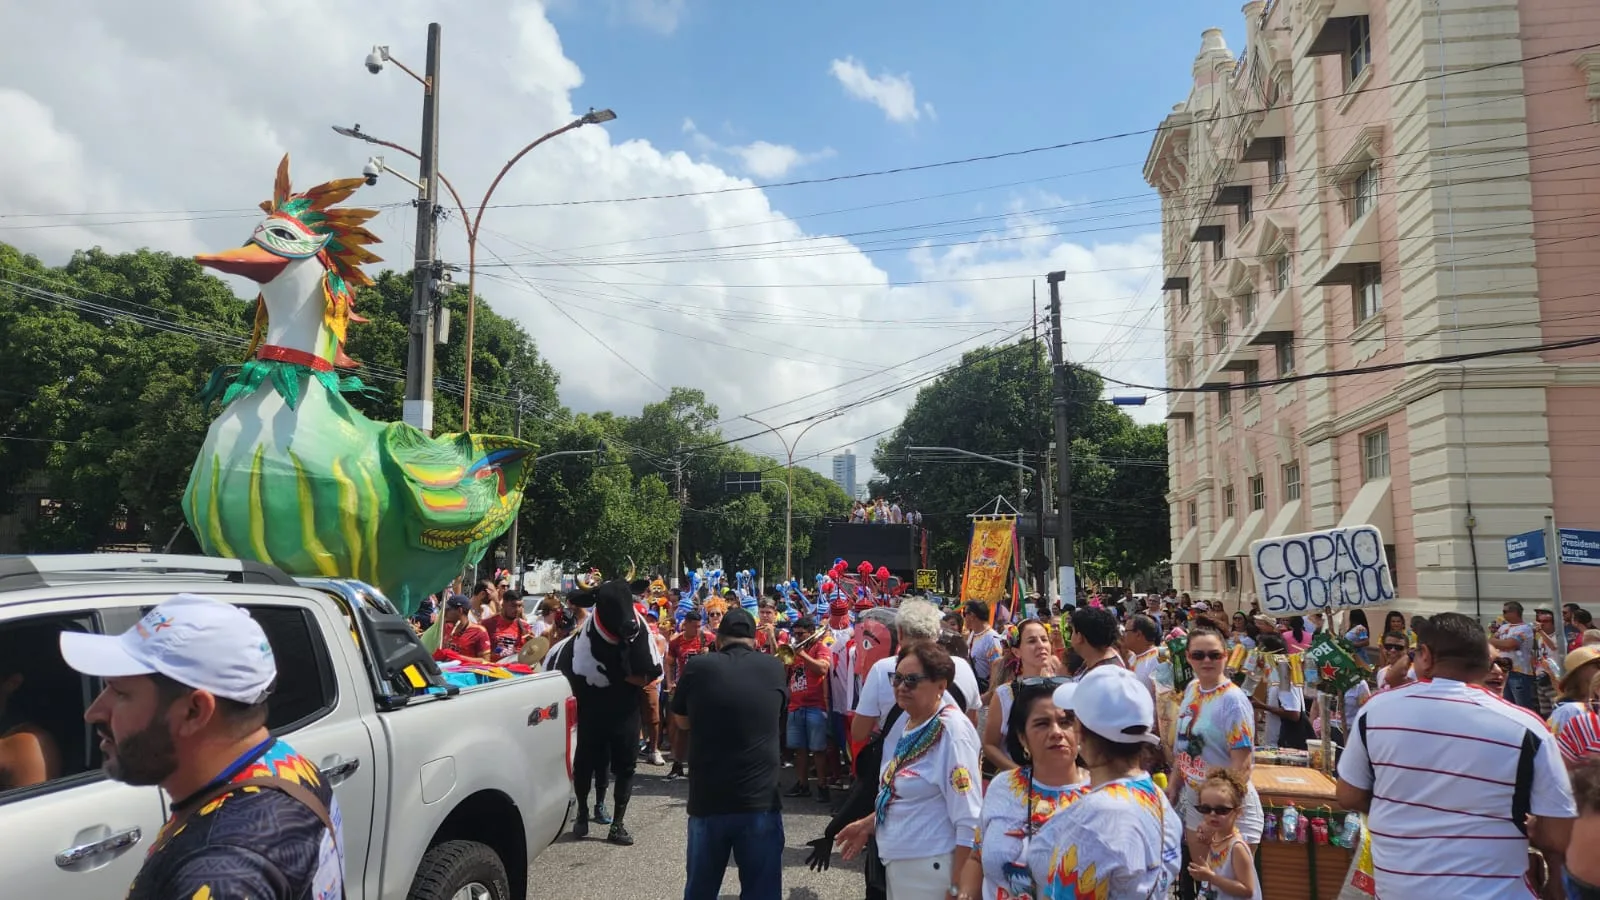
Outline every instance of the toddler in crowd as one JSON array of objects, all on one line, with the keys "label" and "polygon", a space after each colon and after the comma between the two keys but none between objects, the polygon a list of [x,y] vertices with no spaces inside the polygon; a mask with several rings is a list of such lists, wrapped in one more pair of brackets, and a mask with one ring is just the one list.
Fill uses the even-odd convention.
[{"label": "toddler in crowd", "polygon": [[1227,769],[1217,769],[1210,772],[1199,787],[1196,809],[1204,817],[1200,834],[1208,843],[1205,858],[1191,863],[1188,870],[1191,877],[1202,885],[1198,896],[1204,900],[1217,900],[1223,896],[1263,900],[1256,874],[1251,849],[1237,829],[1237,822],[1242,811],[1247,791],[1246,785],[1237,773]]}]

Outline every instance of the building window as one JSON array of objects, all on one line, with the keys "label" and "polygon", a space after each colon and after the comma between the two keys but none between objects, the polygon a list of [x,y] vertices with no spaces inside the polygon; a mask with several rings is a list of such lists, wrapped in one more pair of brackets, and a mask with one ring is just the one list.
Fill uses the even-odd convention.
[{"label": "building window", "polygon": [[1376,203],[1378,175],[1374,167],[1370,166],[1347,183],[1345,189],[1347,201],[1347,219],[1352,225],[1373,209]]},{"label": "building window", "polygon": [[1223,493],[1224,519],[1229,519],[1234,518],[1236,512],[1235,495],[1235,490],[1232,485],[1224,486]]},{"label": "building window", "polygon": [[1345,53],[1343,57],[1343,66],[1346,86],[1352,85],[1371,64],[1371,34],[1368,16],[1354,16],[1349,18]]},{"label": "building window", "polygon": [[1239,589],[1240,574],[1238,559],[1229,559],[1224,562],[1224,568],[1226,588],[1229,591],[1235,591]]},{"label": "building window", "polygon": [[1186,504],[1186,512],[1188,527],[1192,528],[1197,527],[1198,519],[1197,501],[1190,499]]},{"label": "building window", "polygon": [[1190,589],[1196,591],[1200,590],[1200,565],[1197,563],[1192,563],[1188,565],[1188,581]]},{"label": "building window", "polygon": [[1214,347],[1214,352],[1220,354],[1226,349],[1228,342],[1228,330],[1226,318],[1218,318],[1212,322],[1212,336]]},{"label": "building window", "polygon": [[1248,484],[1250,496],[1250,507],[1252,511],[1263,510],[1265,505],[1265,495],[1264,476],[1257,475],[1250,478]]},{"label": "building window", "polygon": [[1287,173],[1286,145],[1284,140],[1280,138],[1273,141],[1271,156],[1268,159],[1268,179],[1269,189],[1276,186],[1285,180]]},{"label": "building window", "polygon": [[1284,337],[1277,341],[1275,345],[1278,373],[1280,377],[1291,375],[1295,370],[1295,355],[1293,337]]},{"label": "building window", "polygon": [[1229,390],[1225,389],[1218,392],[1218,411],[1219,419],[1226,418],[1231,415],[1231,394]]},{"label": "building window", "polygon": [[1225,244],[1223,240],[1219,239],[1211,241],[1211,256],[1213,263],[1219,264],[1225,260]]},{"label": "building window", "polygon": [[1180,383],[1185,386],[1192,380],[1192,362],[1189,357],[1185,356],[1180,358],[1178,362],[1178,371]]},{"label": "building window", "polygon": [[1359,265],[1352,287],[1354,303],[1354,323],[1358,326],[1366,322],[1378,314],[1382,307],[1382,273],[1380,264],[1370,263]]},{"label": "building window", "polygon": [[1289,256],[1286,252],[1274,260],[1273,282],[1275,294],[1281,294],[1289,290],[1291,275],[1291,264]]},{"label": "building window", "polygon": [[1179,289],[1179,293],[1180,307],[1185,309],[1189,306],[1190,298],[1189,288],[1185,286]]},{"label": "building window", "polygon": [[1244,295],[1240,302],[1240,316],[1242,325],[1248,326],[1255,321],[1258,303],[1258,293],[1253,290]]},{"label": "building window", "polygon": [[1186,443],[1193,444],[1195,440],[1195,436],[1194,421],[1192,417],[1186,417],[1183,419],[1184,425],[1184,435]]},{"label": "building window", "polygon": [[1246,403],[1259,398],[1259,388],[1254,384],[1260,380],[1259,364],[1255,362],[1244,363],[1241,372],[1244,385],[1243,391]]},{"label": "building window", "polygon": [[1300,467],[1297,461],[1282,466],[1283,495],[1285,502],[1301,499],[1301,478]]},{"label": "building window", "polygon": [[1362,435],[1363,461],[1363,481],[1369,481],[1388,477],[1390,472],[1389,442],[1387,428],[1383,428]]},{"label": "building window", "polygon": [[1251,222],[1253,216],[1252,203],[1247,197],[1246,202],[1238,205],[1238,214],[1239,226],[1241,230]]}]

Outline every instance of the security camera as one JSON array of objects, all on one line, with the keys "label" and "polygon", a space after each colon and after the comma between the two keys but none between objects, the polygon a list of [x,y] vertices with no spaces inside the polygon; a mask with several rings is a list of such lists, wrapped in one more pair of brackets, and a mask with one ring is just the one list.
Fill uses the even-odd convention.
[{"label": "security camera", "polygon": [[376,184],[380,175],[384,172],[383,162],[381,157],[370,157],[362,171],[365,182],[368,186],[372,186]]},{"label": "security camera", "polygon": [[382,71],[386,57],[385,48],[378,46],[374,46],[372,50],[367,56],[365,60],[365,65],[368,71],[375,75]]}]

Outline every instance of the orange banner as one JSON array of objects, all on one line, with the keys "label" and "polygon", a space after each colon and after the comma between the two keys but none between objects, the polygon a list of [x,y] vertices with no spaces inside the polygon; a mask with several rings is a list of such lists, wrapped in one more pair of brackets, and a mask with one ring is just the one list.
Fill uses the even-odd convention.
[{"label": "orange banner", "polygon": [[1012,554],[1015,517],[1011,516],[981,517],[974,520],[972,537],[963,580],[962,601],[982,600],[994,605],[1004,597]]}]

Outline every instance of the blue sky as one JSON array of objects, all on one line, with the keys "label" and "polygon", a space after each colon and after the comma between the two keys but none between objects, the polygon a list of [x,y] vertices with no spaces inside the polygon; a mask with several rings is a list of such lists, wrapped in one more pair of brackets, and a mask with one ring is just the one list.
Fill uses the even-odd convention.
[{"label": "blue sky", "polygon": [[[683,127],[686,118],[718,144],[737,145],[762,140],[828,156],[797,166],[781,179],[821,177],[972,156],[1151,128],[1189,91],[1190,67],[1204,27],[1224,27],[1236,54],[1243,22],[1237,2],[1159,0],[1133,5],[1068,2],[961,3],[885,2],[742,3],[689,0],[682,2],[586,2],[556,3],[550,10],[567,54],[582,68],[586,82],[574,92],[574,101],[618,108],[612,134],[702,154]],[[1010,198],[1034,209],[1033,191],[1048,191],[1072,202],[1144,195],[1146,201],[1115,207],[1126,215],[1093,224],[1066,225],[1088,244],[1154,230],[1153,196],[1140,177],[1148,135],[1017,158],[827,185],[773,189],[773,204],[791,216],[1036,179],[1037,183],[806,220],[809,230],[855,231],[953,219],[999,210]],[[892,122],[879,107],[849,96],[829,68],[835,59],[855,60],[872,76],[906,76],[915,90],[918,118]],[[898,279],[909,274],[904,253],[877,253],[873,259]]]}]

